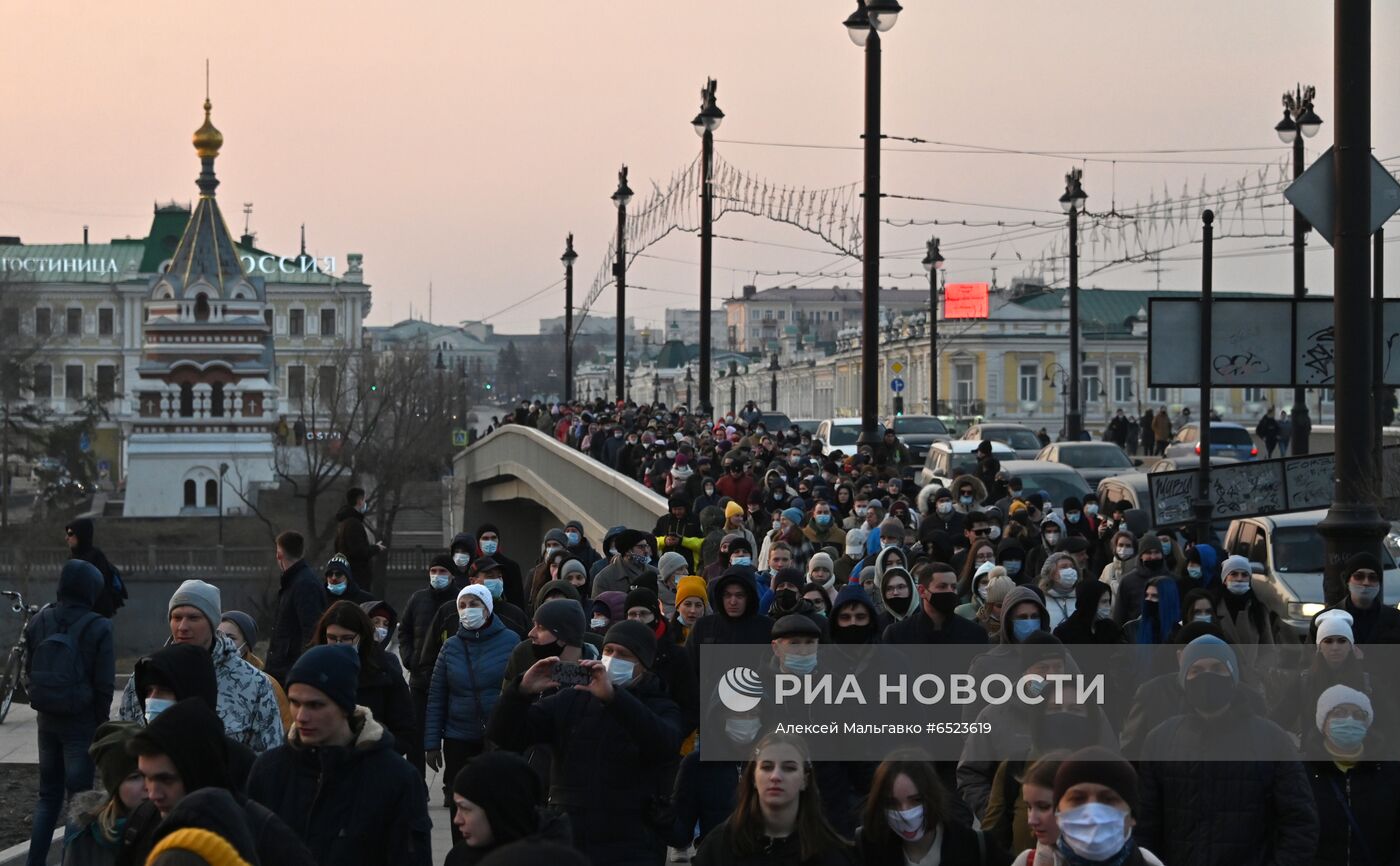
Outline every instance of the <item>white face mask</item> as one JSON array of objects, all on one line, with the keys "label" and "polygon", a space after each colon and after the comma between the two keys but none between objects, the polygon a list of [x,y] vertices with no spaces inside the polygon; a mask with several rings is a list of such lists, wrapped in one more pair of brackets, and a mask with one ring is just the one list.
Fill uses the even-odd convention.
[{"label": "white face mask", "polygon": [[614,686],[624,685],[632,680],[635,670],[635,663],[616,656],[603,656],[602,663],[607,672]]},{"label": "white face mask", "polygon": [[761,720],[757,718],[728,718],[725,723],[725,731],[727,736],[736,743],[748,743],[753,741],[757,736],[761,728]]},{"label": "white face mask", "polygon": [[1242,595],[1250,591],[1251,587],[1251,581],[1247,578],[1242,579],[1232,579],[1226,581],[1226,587],[1229,592],[1236,595]]},{"label": "white face mask", "polygon": [[470,563],[470,555],[466,553],[455,553],[452,557],[454,563],[460,568],[466,568]]},{"label": "white face mask", "polygon": [[1126,560],[1131,558],[1134,554],[1134,549],[1131,547],[1121,546],[1115,549],[1118,560]]},{"label": "white face mask", "polygon": [[1076,569],[1072,568],[1064,568],[1059,571],[1059,583],[1066,588],[1072,587],[1078,582],[1078,573]]},{"label": "white face mask", "polygon": [[1103,803],[1092,802],[1061,812],[1058,816],[1059,831],[1069,848],[1078,855],[1092,861],[1106,861],[1121,851],[1127,840],[1126,814],[1118,809]]},{"label": "white face mask", "polygon": [[388,628],[383,626],[374,628],[374,637],[376,642],[382,643],[388,636]]},{"label": "white face mask", "polygon": [[604,628],[608,625],[608,620],[603,617],[595,617],[590,620],[590,627],[596,630]]},{"label": "white face mask", "polygon": [[924,807],[920,805],[904,811],[892,810],[886,810],[886,819],[891,829],[900,836],[903,841],[915,842],[922,838],[926,831],[924,824]]},{"label": "white face mask", "polygon": [[462,626],[469,630],[475,630],[480,628],[484,625],[486,618],[486,612],[483,608],[470,607],[461,611],[459,616]]}]

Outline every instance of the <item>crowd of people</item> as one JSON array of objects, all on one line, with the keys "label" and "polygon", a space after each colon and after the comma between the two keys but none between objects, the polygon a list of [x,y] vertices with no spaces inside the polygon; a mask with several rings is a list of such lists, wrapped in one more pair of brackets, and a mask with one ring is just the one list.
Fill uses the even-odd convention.
[{"label": "crowd of people", "polygon": [[[67,796],[66,862],[78,864],[638,864],[886,864],[1231,866],[1400,863],[1400,764],[1376,759],[1375,721],[1397,712],[1382,670],[1369,669],[1363,646],[1400,642],[1400,612],[1380,604],[1381,564],[1364,554],[1346,564],[1347,597],[1316,617],[1311,662],[1272,691],[1247,674],[1259,654],[1290,640],[1278,618],[1253,593],[1250,563],[1176,528],[1145,526],[1127,504],[1074,498],[1053,502],[1003,469],[982,442],[975,470],[945,487],[917,487],[903,475],[898,440],[830,454],[796,431],[767,431],[758,416],[708,422],[659,408],[523,408],[515,417],[641,480],[668,500],[654,527],[612,527],[595,542],[576,519],[534,538],[507,537],[487,519],[460,533],[428,565],[419,588],[396,606],[367,592],[374,547],[359,533],[364,491],[349,491],[335,554],[314,569],[295,530],[277,536],[278,593],[264,655],[255,618],[223,607],[219,586],[189,579],[168,598],[169,641],[135,663],[110,721],[116,679],[112,617],[151,616],[150,611],[109,612],[115,576],[95,561],[92,530],[59,575],[57,599],[29,624],[30,698],[39,716],[41,787],[28,862],[41,864]],[[971,670],[1065,671],[1078,647],[1159,644],[1176,648],[1172,669],[1143,671],[1132,699],[1103,709],[1053,704],[1031,714],[1001,705],[971,708],[993,733],[968,736],[957,762],[901,749],[879,763],[816,761],[803,738],[774,731],[761,709],[738,713],[699,691],[700,658],[708,645],[768,646],[773,670],[802,675],[818,669],[824,653],[871,645],[986,647]],[[704,760],[701,730],[743,746],[745,761]],[[448,806],[453,846],[432,851],[429,801]]]}]

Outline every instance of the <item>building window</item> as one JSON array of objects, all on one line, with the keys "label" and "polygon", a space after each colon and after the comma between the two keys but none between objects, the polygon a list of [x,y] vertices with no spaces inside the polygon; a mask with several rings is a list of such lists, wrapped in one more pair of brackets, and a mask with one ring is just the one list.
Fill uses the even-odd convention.
[{"label": "building window", "polygon": [[81,400],[84,395],[84,367],[80,364],[72,364],[65,367],[65,396],[72,400]]},{"label": "building window", "polygon": [[778,320],[782,321],[786,321],[786,310],[779,310],[777,316]]},{"label": "building window", "polygon": [[197,485],[193,478],[185,481],[183,486],[184,502],[184,506],[190,508],[198,507],[196,499],[197,493]]},{"label": "building window", "polygon": [[1131,365],[1114,365],[1114,399],[1118,404],[1132,402],[1134,395],[1132,386],[1133,370]]},{"label": "building window", "polygon": [[1321,393],[1321,400],[1323,404],[1330,405],[1334,403],[1334,389],[1329,387],[1329,388],[1320,389]]},{"label": "building window", "polygon": [[1243,398],[1246,403],[1262,403],[1266,401],[1265,389],[1257,387],[1244,388],[1243,394]]},{"label": "building window", "polygon": [[1040,401],[1040,374],[1039,365],[1035,363],[1022,363],[1019,367],[1019,400],[1023,403],[1035,403]]},{"label": "building window", "polygon": [[202,293],[197,296],[194,308],[194,319],[198,322],[207,322],[210,317],[210,305],[206,294]]},{"label": "building window", "polygon": [[1168,389],[1156,387],[1149,388],[1148,397],[1149,403],[1157,405],[1164,405],[1169,402]]},{"label": "building window", "polygon": [[96,369],[96,386],[98,399],[105,402],[114,399],[116,395],[115,386],[115,367],[110,365],[99,365]]},{"label": "building window", "polygon": [[35,309],[35,334],[39,337],[47,337],[51,335],[52,331],[52,310],[47,307],[41,307]]},{"label": "building window", "polygon": [[305,333],[305,311],[301,309],[293,309],[289,311],[289,335],[293,337],[302,337]]},{"label": "building window", "polygon": [[1100,376],[1100,368],[1095,364],[1086,364],[1081,369],[1081,382],[1082,406],[1097,402],[1103,398],[1103,388]]},{"label": "building window", "polygon": [[110,308],[101,308],[98,312],[99,317],[98,326],[98,332],[100,336],[112,336],[114,331],[114,325],[113,310]]},{"label": "building window", "polygon": [[333,307],[320,310],[320,333],[322,337],[334,336],[336,333],[336,311]]},{"label": "building window", "polygon": [[767,321],[771,321],[773,318],[773,310],[763,310],[763,320]]},{"label": "building window", "polygon": [[6,307],[0,310],[0,335],[11,337],[15,337],[19,335],[20,331],[20,320],[19,309],[15,307]]},{"label": "building window", "polygon": [[194,416],[194,395],[192,383],[184,383],[180,385],[179,400],[179,416],[187,418]]},{"label": "building window", "polygon": [[318,372],[318,396],[321,406],[329,406],[338,393],[338,384],[337,379],[338,367],[328,365],[319,367]]},{"label": "building window", "polygon": [[66,333],[71,336],[81,336],[82,332],[82,322],[83,314],[81,308],[70,308],[66,310]]},{"label": "building window", "polygon": [[958,404],[966,404],[976,400],[975,375],[975,363],[955,363],[954,368],[955,393]]},{"label": "building window", "polygon": [[273,312],[270,308],[264,310],[264,320],[266,325],[270,330],[273,326]]},{"label": "building window", "polygon": [[213,479],[208,479],[205,483],[205,507],[213,508],[218,507],[218,483]]},{"label": "building window", "polygon": [[34,367],[32,387],[32,392],[36,400],[45,400],[52,397],[52,380],[53,374],[52,367],[47,364],[39,364]]},{"label": "building window", "polygon": [[302,402],[305,398],[305,366],[291,365],[288,369],[288,397],[289,401]]},{"label": "building window", "polygon": [[210,409],[209,413],[210,417],[224,417],[224,410],[225,396],[223,383],[213,383],[211,387],[210,398]]}]

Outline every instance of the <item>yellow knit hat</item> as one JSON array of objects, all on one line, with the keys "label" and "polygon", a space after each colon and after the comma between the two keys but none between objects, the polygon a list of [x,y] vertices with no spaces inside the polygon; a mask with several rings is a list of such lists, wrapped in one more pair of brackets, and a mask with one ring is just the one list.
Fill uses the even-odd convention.
[{"label": "yellow knit hat", "polygon": [[686,598],[697,597],[708,607],[709,605],[705,580],[699,576],[689,575],[680,579],[677,584],[675,603],[679,606]]},{"label": "yellow knit hat", "polygon": [[744,507],[734,500],[730,500],[725,507],[725,517],[728,519],[737,516],[742,516],[744,512]]},{"label": "yellow knit hat", "polygon": [[227,840],[215,833],[197,828],[182,828],[163,838],[146,859],[147,865],[154,864],[163,852],[175,850],[187,851],[199,856],[212,866],[251,866]]}]

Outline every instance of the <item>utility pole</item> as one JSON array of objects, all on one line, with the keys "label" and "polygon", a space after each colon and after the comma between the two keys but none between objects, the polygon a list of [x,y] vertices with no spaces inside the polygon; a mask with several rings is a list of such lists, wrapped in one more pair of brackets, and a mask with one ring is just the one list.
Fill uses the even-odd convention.
[{"label": "utility pole", "polygon": [[[1285,92],[1283,96],[1284,116],[1274,128],[1280,140],[1292,146],[1294,182],[1304,173],[1304,139],[1315,136],[1323,123],[1313,110],[1315,87],[1298,84],[1296,92]],[[1294,206],[1293,215],[1292,264],[1293,293],[1295,301],[1300,302],[1306,297],[1305,276],[1305,239],[1310,227],[1300,211]],[[1291,454],[1300,455],[1308,454],[1311,423],[1307,406],[1305,388],[1297,386],[1294,390],[1291,414]]]},{"label": "utility pole", "polygon": [[700,254],[700,316],[699,329],[700,351],[700,415],[708,419],[713,417],[711,394],[712,339],[711,320],[713,193],[712,185],[714,146],[714,133],[724,120],[724,114],[716,105],[717,81],[709,78],[702,94],[701,110],[691,123],[702,139],[702,164]]},{"label": "utility pole", "polygon": [[574,396],[573,332],[573,269],[577,256],[573,246],[573,235],[571,232],[566,239],[566,248],[561,258],[565,268],[565,279],[566,301],[564,339],[565,370],[564,377],[564,399],[566,403],[572,403]]},{"label": "utility pole", "polygon": [[626,226],[626,207],[634,195],[627,182],[628,168],[624,164],[619,173],[618,187],[611,198],[617,209],[616,260],[614,266],[616,285],[616,382],[617,401],[625,401],[627,390],[625,366],[626,362],[625,306],[626,272],[625,240]]}]

